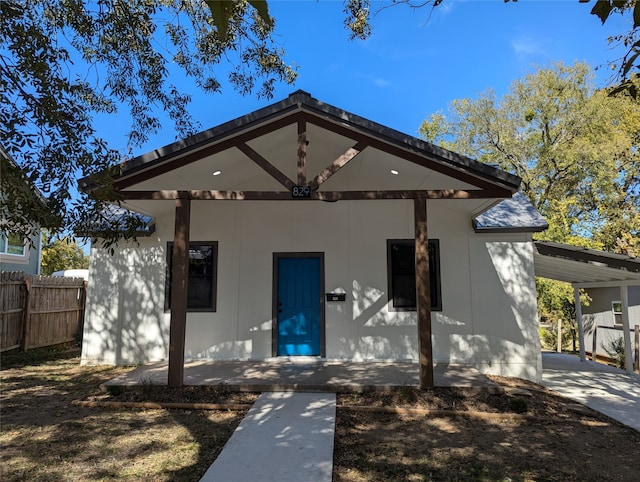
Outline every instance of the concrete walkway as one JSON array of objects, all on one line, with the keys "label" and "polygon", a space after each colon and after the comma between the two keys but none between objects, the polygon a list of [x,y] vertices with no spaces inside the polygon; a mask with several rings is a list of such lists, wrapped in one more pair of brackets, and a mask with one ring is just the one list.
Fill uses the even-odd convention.
[{"label": "concrete walkway", "polygon": [[256,480],[267,482],[331,482],[333,466],[333,451],[336,405],[336,395],[332,393],[276,392],[262,393],[227,443],[220,454],[200,482],[250,482]]},{"label": "concrete walkway", "polygon": [[[185,385],[224,385],[229,389],[263,391],[200,482],[249,482],[253,480],[287,482],[331,482],[333,466],[333,444],[335,427],[336,397],[333,392],[387,389],[394,386],[417,386],[418,366],[411,363],[371,363],[331,362],[313,359],[279,359],[260,362],[190,362],[185,364]],[[576,356],[543,351],[542,358],[543,366],[542,385],[640,431],[640,375],[628,375],[623,370],[590,361],[582,362]],[[491,390],[499,387],[471,367],[451,365],[436,365],[434,372],[435,386],[474,387]],[[143,366],[104,384],[125,386],[146,383],[167,384],[167,362],[160,362]]]},{"label": "concrete walkway", "polygon": [[542,357],[543,368],[542,379],[542,385],[559,393],[564,396],[602,413],[622,423],[640,431],[640,375],[635,374],[629,375],[623,370],[603,364],[587,360],[582,363],[577,356],[552,352],[543,352]]}]

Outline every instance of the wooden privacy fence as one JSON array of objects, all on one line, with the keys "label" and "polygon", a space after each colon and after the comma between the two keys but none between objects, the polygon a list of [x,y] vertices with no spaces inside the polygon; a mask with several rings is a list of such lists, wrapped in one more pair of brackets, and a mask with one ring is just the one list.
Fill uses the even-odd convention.
[{"label": "wooden privacy fence", "polygon": [[20,272],[0,272],[0,351],[18,349],[22,351],[75,341],[82,328],[84,317],[86,293],[86,284],[83,279],[39,276],[26,276]]}]

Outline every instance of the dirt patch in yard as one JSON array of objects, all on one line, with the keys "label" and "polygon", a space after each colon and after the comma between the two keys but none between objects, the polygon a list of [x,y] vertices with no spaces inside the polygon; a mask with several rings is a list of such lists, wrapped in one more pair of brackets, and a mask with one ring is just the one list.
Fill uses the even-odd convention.
[{"label": "dirt patch in yard", "polygon": [[[431,481],[637,481],[640,470],[640,433],[583,406],[561,397],[539,385],[523,380],[498,377],[490,377],[504,388],[503,393],[462,389],[441,389],[422,391],[409,387],[402,387],[389,394],[340,395],[337,416],[334,457],[334,482]],[[424,409],[426,414],[414,415],[352,411],[353,406],[397,407],[403,409]],[[428,411],[452,410],[452,416],[431,416]]]},{"label": "dirt patch in yard", "polygon": [[[104,399],[98,388],[101,384],[133,368],[83,367],[79,365],[78,350],[50,351],[39,357],[29,352],[23,357],[2,356],[0,404],[1,409],[0,452],[0,478],[3,482],[24,481],[86,481],[121,480],[166,481],[198,481],[216,457],[246,412],[234,411],[108,409],[72,406],[72,400]],[[226,402],[224,393],[218,390],[217,401]],[[212,393],[200,395],[210,401]],[[186,390],[181,396],[187,398],[191,396]]]},{"label": "dirt patch in yard", "polygon": [[[496,394],[486,390],[440,388],[423,392],[407,385],[388,392],[338,394],[333,480],[337,482],[417,481],[440,480],[463,481],[493,480],[532,481],[636,481],[640,472],[640,433],[524,380],[493,377],[505,389]],[[252,404],[259,394],[229,391],[225,386],[169,388],[149,385],[100,393],[99,385],[126,372],[131,368],[79,367],[78,350],[45,354],[41,359],[30,357],[2,357],[1,386],[0,478],[4,481],[81,481],[114,480],[195,481],[202,477],[246,412],[242,411],[113,409],[72,406],[72,400],[126,402]],[[360,412],[366,408],[423,410],[418,414]],[[426,411],[449,411],[447,417]]]}]

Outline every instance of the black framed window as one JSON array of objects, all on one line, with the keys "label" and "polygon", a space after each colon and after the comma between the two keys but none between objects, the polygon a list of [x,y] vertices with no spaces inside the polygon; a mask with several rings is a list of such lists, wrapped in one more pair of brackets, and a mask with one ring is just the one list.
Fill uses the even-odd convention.
[{"label": "black framed window", "polygon": [[[216,311],[217,271],[218,241],[204,242],[189,242],[189,259],[187,293],[187,310],[192,312],[203,311]],[[167,247],[167,270],[165,295],[165,309],[170,310],[172,279],[172,260],[173,242],[168,242]]]},{"label": "black framed window", "polygon": [[[415,240],[387,240],[388,288],[389,300],[392,309],[396,311],[416,311],[415,250]],[[435,239],[428,241],[429,257],[431,311],[442,311],[440,268],[439,240]]]}]

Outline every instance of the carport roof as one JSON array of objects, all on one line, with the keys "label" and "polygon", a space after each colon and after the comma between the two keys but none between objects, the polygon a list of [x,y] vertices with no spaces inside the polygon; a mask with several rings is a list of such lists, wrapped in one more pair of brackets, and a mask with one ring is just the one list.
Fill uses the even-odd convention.
[{"label": "carport roof", "polygon": [[606,252],[572,245],[546,241],[536,241],[534,254],[535,272],[537,276],[573,283],[625,282],[636,281],[640,284],[640,258]]}]

